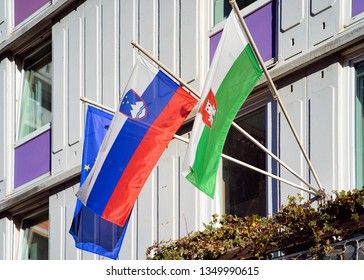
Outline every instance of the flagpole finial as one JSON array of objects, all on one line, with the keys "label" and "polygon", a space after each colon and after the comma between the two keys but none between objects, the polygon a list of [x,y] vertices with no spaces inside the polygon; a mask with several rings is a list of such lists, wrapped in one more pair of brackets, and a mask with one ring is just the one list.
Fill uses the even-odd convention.
[{"label": "flagpole finial", "polygon": [[235,0],[229,0],[229,3],[234,11],[236,8],[238,12],[239,10],[239,8]]}]

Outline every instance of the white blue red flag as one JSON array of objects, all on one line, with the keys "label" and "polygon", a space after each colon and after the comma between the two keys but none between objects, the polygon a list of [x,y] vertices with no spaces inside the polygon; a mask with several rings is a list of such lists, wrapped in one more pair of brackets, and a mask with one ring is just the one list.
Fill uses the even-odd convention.
[{"label": "white blue red flag", "polygon": [[157,69],[141,57],[139,57],[123,95],[118,109],[115,114],[100,150],[94,167],[77,194],[78,198],[91,210],[103,218],[121,226],[124,226],[138,196],[150,174],[166,147],[185,119],[198,101],[165,74]]}]

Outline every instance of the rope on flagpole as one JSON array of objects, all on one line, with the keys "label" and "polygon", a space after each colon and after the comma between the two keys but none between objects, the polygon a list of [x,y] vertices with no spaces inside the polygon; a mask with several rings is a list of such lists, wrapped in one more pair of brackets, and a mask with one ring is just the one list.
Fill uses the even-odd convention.
[{"label": "rope on flagpole", "polygon": [[250,43],[254,53],[260,64],[265,76],[267,80],[268,86],[273,96],[277,101],[283,113],[294,136],[305,159],[310,168],[311,171],[315,179],[320,190],[322,196],[325,196],[324,191],[316,173],[308,156],[301,142],[295,129],[281,100],[279,93],[274,84],[262,59],[253,39],[247,27],[245,22],[240,13],[240,10],[235,0],[228,0],[238,18],[245,33]]},{"label": "rope on flagpole", "polygon": [[[298,179],[302,182],[310,189],[315,191],[317,196],[318,194],[319,196],[319,191],[317,190],[289,167],[275,155],[257,141],[251,135],[238,125],[234,122],[231,124],[242,133],[260,148],[267,153],[278,162]],[[200,95],[192,88],[180,78],[178,77],[170,70],[163,64],[158,60],[154,58],[151,54],[136,42],[132,40],[131,45],[136,48],[140,51],[155,63],[175,79],[184,87],[189,91],[198,99],[200,99]]]},{"label": "rope on flagpole", "polygon": [[[298,189],[309,193],[316,196],[318,194],[317,193],[309,189],[304,188],[300,186],[285,179],[279,177],[275,175],[263,170],[236,159],[231,157],[224,154],[222,154],[221,157],[240,165],[246,167],[264,175],[268,176],[274,179],[275,179],[292,186]],[[84,97],[79,98],[82,102],[90,104],[103,110],[105,110],[111,113],[115,114],[115,110],[112,109],[101,104],[95,102]],[[186,138],[175,134],[173,137],[174,138],[181,141],[186,143],[187,144],[189,143],[189,139]]]}]

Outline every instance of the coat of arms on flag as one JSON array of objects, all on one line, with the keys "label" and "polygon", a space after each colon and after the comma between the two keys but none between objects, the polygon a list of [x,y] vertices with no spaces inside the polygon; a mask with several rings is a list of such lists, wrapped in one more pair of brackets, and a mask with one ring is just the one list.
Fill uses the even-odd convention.
[{"label": "coat of arms on flag", "polygon": [[212,91],[210,90],[204,102],[200,108],[199,112],[202,114],[202,119],[205,124],[210,128],[212,128],[213,122],[217,109],[217,107],[215,97]]},{"label": "coat of arms on flag", "polygon": [[147,107],[145,102],[134,90],[130,89],[126,93],[121,101],[119,111],[125,115],[129,118],[134,119],[144,119],[147,113]]}]

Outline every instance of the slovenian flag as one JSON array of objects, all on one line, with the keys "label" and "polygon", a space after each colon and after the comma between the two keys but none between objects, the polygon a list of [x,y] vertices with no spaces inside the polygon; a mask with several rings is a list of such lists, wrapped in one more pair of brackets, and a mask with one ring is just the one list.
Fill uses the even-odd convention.
[{"label": "slovenian flag", "polygon": [[165,74],[157,69],[143,58],[139,57],[127,85],[104,141],[101,147],[95,164],[89,175],[77,194],[78,198],[91,210],[103,218],[121,226],[125,225],[133,206],[149,175],[168,144],[198,101]]},{"label": "slovenian flag", "polygon": [[[123,227],[117,225],[103,219],[83,205],[77,198],[73,220],[69,232],[74,239],[76,247],[85,251],[91,252],[102,256],[114,259],[118,257],[127,228],[127,224]],[[84,141],[80,184],[81,186],[91,171],[97,156],[99,150],[111,122],[113,115],[109,113],[88,105],[87,110],[85,126]]]},{"label": "slovenian flag", "polygon": [[216,182],[216,176],[223,148],[230,126],[238,111],[262,75],[262,72],[249,44],[242,30],[233,10],[226,22],[223,32],[208,73],[202,94],[198,112],[195,119],[188,148],[186,154],[183,166],[183,173],[190,182],[210,197],[214,197]]}]

